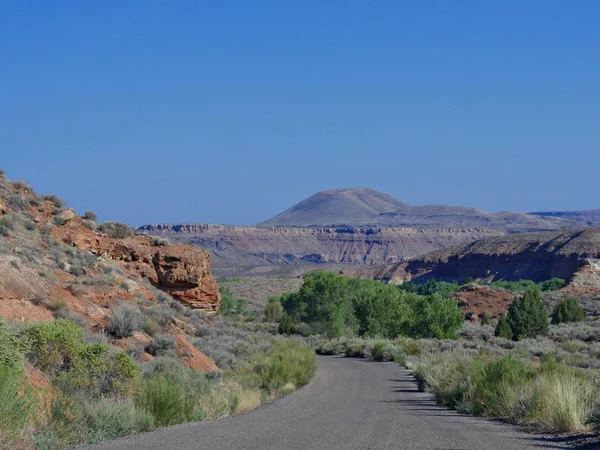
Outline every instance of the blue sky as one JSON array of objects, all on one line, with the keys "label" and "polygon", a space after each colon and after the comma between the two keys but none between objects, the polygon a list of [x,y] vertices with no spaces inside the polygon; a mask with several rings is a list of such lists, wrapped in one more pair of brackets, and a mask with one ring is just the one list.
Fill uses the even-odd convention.
[{"label": "blue sky", "polygon": [[447,204],[473,206],[492,211],[600,208],[600,3],[596,1],[544,1],[327,1],[272,2],[120,1],[14,1],[0,4],[0,165],[11,179],[26,179],[40,192],[58,194],[79,211],[95,210],[103,220],[120,220],[134,225],[159,222],[198,222],[251,224],[268,218],[318,190],[362,186],[376,188],[412,204]]}]

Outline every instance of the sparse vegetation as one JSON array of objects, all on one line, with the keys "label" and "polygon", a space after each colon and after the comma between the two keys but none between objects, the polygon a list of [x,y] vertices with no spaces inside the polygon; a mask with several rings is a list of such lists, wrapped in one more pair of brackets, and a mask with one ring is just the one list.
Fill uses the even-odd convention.
[{"label": "sparse vegetation", "polygon": [[95,212],[91,211],[85,211],[84,216],[83,214],[83,219],[95,222],[97,221],[97,215]]},{"label": "sparse vegetation", "polygon": [[122,338],[128,337],[138,330],[140,326],[141,315],[139,309],[131,305],[125,304],[114,309],[109,321],[108,328],[109,333],[117,337]]},{"label": "sparse vegetation", "polygon": [[122,223],[118,222],[104,222],[97,226],[97,230],[105,234],[109,237],[119,239],[123,239],[129,236],[133,235],[133,230],[128,226]]}]

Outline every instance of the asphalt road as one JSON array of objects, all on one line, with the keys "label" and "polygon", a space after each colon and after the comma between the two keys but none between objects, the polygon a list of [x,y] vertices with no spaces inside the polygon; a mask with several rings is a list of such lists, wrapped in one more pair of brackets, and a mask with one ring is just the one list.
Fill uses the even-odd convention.
[{"label": "asphalt road", "polygon": [[436,405],[429,395],[418,391],[416,384],[408,371],[393,363],[378,363],[364,360],[333,357],[319,357],[317,374],[310,384],[288,396],[267,404],[252,412],[211,422],[195,423],[160,429],[154,432],[103,443],[86,449],[125,450],[135,449],[154,450],[175,449],[179,450],[206,449],[214,450],[325,449],[370,449],[485,450],[566,448],[555,442],[547,441],[542,437],[523,433],[516,428],[500,422],[466,416]]}]

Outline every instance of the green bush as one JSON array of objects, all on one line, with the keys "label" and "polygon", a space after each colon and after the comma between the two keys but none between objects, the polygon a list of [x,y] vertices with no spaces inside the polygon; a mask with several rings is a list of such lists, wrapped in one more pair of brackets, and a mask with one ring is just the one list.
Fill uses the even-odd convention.
[{"label": "green bush", "polygon": [[221,304],[218,313],[218,315],[224,316],[241,315],[247,312],[247,303],[245,300],[238,298],[234,296],[230,289],[225,286],[220,286],[219,288],[221,296]]},{"label": "green bush", "polygon": [[514,340],[518,340],[526,338],[534,338],[539,335],[544,335],[548,333],[549,327],[548,313],[542,301],[538,290],[533,289],[526,292],[523,297],[517,297],[513,302],[509,308],[507,317],[512,331]]},{"label": "green bush", "polygon": [[204,375],[184,366],[176,360],[165,358],[157,358],[150,363],[137,401],[139,406],[150,413],[155,419],[157,426],[165,426],[177,424],[196,419],[200,413],[202,397],[208,394],[210,387],[209,382]]},{"label": "green bush", "polygon": [[283,334],[290,335],[294,333],[295,331],[295,326],[292,318],[287,313],[283,313],[280,320],[278,330],[279,334]]},{"label": "green bush", "polygon": [[70,365],[78,355],[83,343],[83,330],[75,323],[69,320],[57,319],[50,322],[35,324],[27,326],[20,332],[20,338],[31,345],[26,356],[32,364],[41,371],[54,375],[63,370],[68,369]]},{"label": "green bush", "polygon": [[110,347],[104,342],[83,345],[77,356],[72,362],[69,370],[60,375],[56,381],[63,392],[74,394],[85,394],[90,398],[96,398],[107,395],[123,397],[136,393],[140,382],[141,372],[131,357],[123,351]]},{"label": "green bush", "polygon": [[129,337],[140,328],[141,315],[138,308],[132,305],[122,305],[115,308],[109,320],[108,327],[108,332],[116,337],[121,338]]},{"label": "green bush", "polygon": [[294,388],[299,387],[308,383],[312,377],[316,370],[316,359],[315,352],[310,348],[289,340],[282,340],[275,343],[269,352],[262,352],[257,355],[252,363],[241,370],[241,373],[253,373],[258,375],[260,388],[274,396],[284,393],[291,392]]},{"label": "green bush", "polygon": [[560,278],[555,278],[539,283],[539,285],[542,291],[553,291],[557,290],[561,288],[565,285],[565,280]]},{"label": "green bush", "polygon": [[266,306],[265,305],[264,314],[265,321],[270,322],[279,322],[281,319],[283,311],[280,301],[279,297],[270,297]]},{"label": "green bush", "polygon": [[582,321],[584,318],[584,310],[576,299],[572,297],[568,297],[558,301],[554,307],[552,313],[552,324],[556,324]]}]

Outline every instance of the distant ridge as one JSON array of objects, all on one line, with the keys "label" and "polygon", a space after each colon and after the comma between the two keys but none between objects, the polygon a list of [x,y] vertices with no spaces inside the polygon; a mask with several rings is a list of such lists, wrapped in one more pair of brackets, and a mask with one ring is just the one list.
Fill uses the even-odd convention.
[{"label": "distant ridge", "polygon": [[317,226],[374,226],[397,227],[442,228],[468,228],[481,227],[504,230],[510,232],[539,231],[554,230],[583,225],[581,220],[551,216],[534,215],[510,212],[492,213],[469,207],[436,205],[413,206],[391,196],[369,188],[323,190],[315,194],[268,220],[257,224],[262,227],[269,226],[306,227]]},{"label": "distant ridge", "polygon": [[594,210],[571,211],[556,211],[534,212],[528,214],[543,217],[551,217],[570,220],[571,221],[581,221],[580,226],[600,226],[600,209],[592,209]]}]

